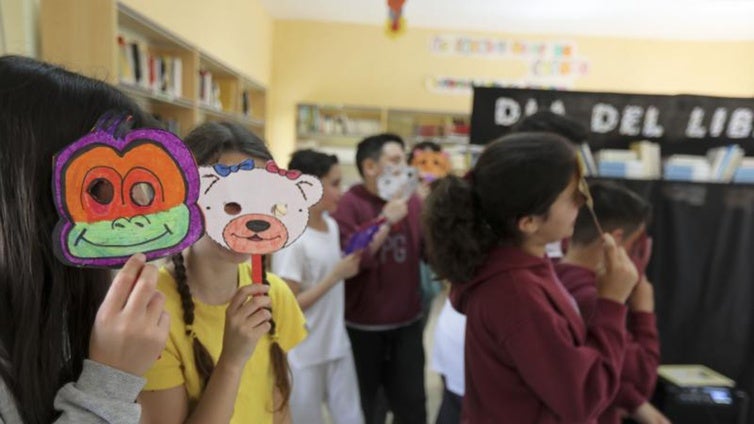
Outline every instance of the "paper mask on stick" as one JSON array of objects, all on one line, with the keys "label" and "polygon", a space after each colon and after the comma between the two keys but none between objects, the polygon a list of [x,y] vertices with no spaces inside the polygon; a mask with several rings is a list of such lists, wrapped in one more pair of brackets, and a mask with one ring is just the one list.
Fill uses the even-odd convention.
[{"label": "paper mask on stick", "polygon": [[309,208],[321,199],[323,192],[322,186],[318,178],[298,172],[279,169],[273,161],[267,163],[264,169],[255,168],[253,160],[248,160],[236,165],[228,166],[219,164],[212,167],[200,167],[201,191],[199,204],[205,218],[207,234],[215,241],[224,247],[235,252],[253,255],[265,255],[276,251],[293,243],[305,230],[308,222]]},{"label": "paper mask on stick", "polygon": [[430,183],[435,180],[446,176],[452,169],[447,152],[437,152],[430,149],[424,149],[418,148],[413,150],[410,165],[416,168],[419,172],[419,177],[426,183]]},{"label": "paper mask on stick", "polygon": [[197,204],[199,192],[199,176],[197,167],[191,152],[177,136],[164,130],[147,128],[130,131],[131,117],[105,114],[91,132],[65,148],[55,156],[53,178],[54,200],[60,218],[53,235],[56,254],[60,260],[68,264],[81,266],[116,267],[123,265],[131,255],[142,252],[150,260],[178,252],[194,243],[203,233],[202,219]]},{"label": "paper mask on stick", "polygon": [[395,198],[408,198],[416,189],[418,185],[418,174],[415,168],[407,166],[403,166],[387,165],[377,179],[378,196],[387,202]]}]

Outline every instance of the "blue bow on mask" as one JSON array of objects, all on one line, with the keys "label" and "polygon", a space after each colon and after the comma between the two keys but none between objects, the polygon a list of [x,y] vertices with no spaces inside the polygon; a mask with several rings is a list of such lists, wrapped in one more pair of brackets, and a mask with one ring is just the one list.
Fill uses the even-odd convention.
[{"label": "blue bow on mask", "polygon": [[240,170],[254,170],[254,162],[251,158],[243,161],[236,165],[232,165],[228,166],[221,164],[217,164],[213,166],[214,169],[217,174],[222,177],[226,177],[232,173],[238,172]]}]

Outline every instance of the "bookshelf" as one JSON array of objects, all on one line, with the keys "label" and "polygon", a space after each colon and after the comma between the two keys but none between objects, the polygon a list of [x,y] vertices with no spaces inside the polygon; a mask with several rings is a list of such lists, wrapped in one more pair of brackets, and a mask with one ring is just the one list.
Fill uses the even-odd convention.
[{"label": "bookshelf", "polygon": [[170,130],[183,136],[194,127],[206,121],[234,121],[263,137],[265,130],[266,89],[252,79],[226,65],[207,52],[201,50],[127,6],[115,0],[40,0],[41,55],[44,60],[62,65],[69,69],[112,84],[134,99],[144,110],[156,116]]},{"label": "bookshelf", "polygon": [[356,146],[364,137],[386,131],[398,134],[404,139],[409,149],[414,145],[425,140],[431,140],[441,144],[450,155],[455,172],[464,174],[483,146],[469,145],[468,138],[470,118],[469,114],[450,112],[395,109],[363,106],[304,103],[297,106],[297,148],[313,148],[338,156],[342,168],[344,185],[348,186],[360,180],[354,160]]}]

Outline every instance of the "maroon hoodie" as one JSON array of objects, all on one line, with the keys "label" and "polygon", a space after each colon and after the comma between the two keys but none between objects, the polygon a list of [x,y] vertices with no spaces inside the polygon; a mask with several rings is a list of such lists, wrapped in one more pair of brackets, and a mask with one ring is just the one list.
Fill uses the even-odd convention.
[{"label": "maroon hoodie", "polygon": [[[657,376],[657,370],[660,360],[660,347],[654,313],[638,312],[630,312],[628,319],[628,338],[621,376],[621,384],[615,399],[610,406],[599,418],[599,424],[618,424],[622,422],[620,409],[633,413],[638,407],[652,396]],[[555,266],[556,272],[562,282],[578,303],[584,319],[587,323],[594,318],[594,312],[598,297],[596,285],[596,276],[594,272],[583,267],[561,262]]]},{"label": "maroon hoodie", "polygon": [[551,262],[546,258],[532,256],[515,247],[498,247],[493,249],[473,280],[452,286],[451,300],[456,309],[467,315],[465,358],[466,389],[463,404],[463,423],[558,423],[585,424],[594,423],[613,398],[619,386],[625,340],[625,306],[608,300],[598,299],[593,322],[587,327],[555,275]]},{"label": "maroon hoodie", "polygon": [[[345,318],[347,323],[376,326],[405,324],[417,319],[421,315],[419,268],[422,241],[420,231],[421,200],[415,195],[409,199],[407,216],[392,227],[387,239],[380,249],[374,255],[370,255],[365,251],[360,263],[360,270],[358,274],[345,282],[346,301],[345,308]],[[341,239],[341,246],[345,246],[353,233],[365,224],[374,221],[381,212],[386,202],[369,191],[360,183],[348,190],[340,200],[337,210],[332,216],[338,222]]]}]

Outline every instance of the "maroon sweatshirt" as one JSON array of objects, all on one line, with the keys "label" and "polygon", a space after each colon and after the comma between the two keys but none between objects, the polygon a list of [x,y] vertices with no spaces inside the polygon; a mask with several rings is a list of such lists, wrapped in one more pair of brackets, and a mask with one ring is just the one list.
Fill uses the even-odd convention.
[{"label": "maroon sweatshirt", "polygon": [[[380,249],[372,256],[365,250],[360,263],[360,270],[358,274],[345,282],[345,318],[348,323],[360,325],[394,325],[412,322],[421,315],[419,265],[422,244],[420,230],[421,200],[415,195],[409,199],[407,216],[392,227],[388,237]],[[348,190],[340,200],[337,210],[332,216],[338,222],[341,239],[341,246],[345,246],[353,233],[365,224],[375,220],[381,212],[386,202],[368,191],[363,185],[359,184]]]},{"label": "maroon sweatshirt", "polygon": [[618,388],[625,347],[625,306],[608,300],[598,299],[592,324],[586,327],[564,288],[560,287],[551,262],[546,258],[532,256],[515,247],[498,247],[493,249],[473,280],[452,286],[451,300],[455,308],[467,316],[465,347],[466,390],[463,402],[463,423],[594,423],[613,398]]},{"label": "maroon sweatshirt", "polygon": [[[632,413],[652,396],[657,377],[657,370],[660,360],[660,349],[655,314],[643,312],[630,312],[628,318],[628,338],[623,366],[621,374],[621,384],[615,399],[610,406],[599,418],[599,424],[618,424],[622,422],[620,409]],[[555,266],[556,272],[565,286],[578,303],[584,319],[587,323],[594,318],[595,306],[598,298],[595,273],[587,268],[561,262]]]}]

